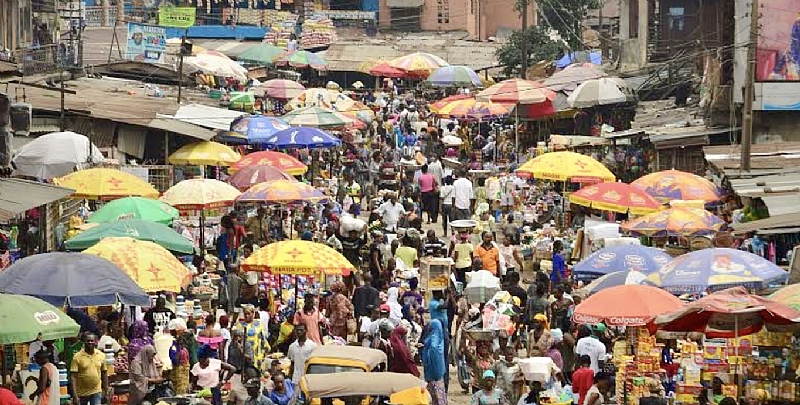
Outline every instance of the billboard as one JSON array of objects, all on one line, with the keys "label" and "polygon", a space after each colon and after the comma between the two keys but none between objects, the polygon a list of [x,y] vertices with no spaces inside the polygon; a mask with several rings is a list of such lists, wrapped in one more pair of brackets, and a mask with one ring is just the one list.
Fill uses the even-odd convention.
[{"label": "billboard", "polygon": [[126,59],[150,63],[164,63],[164,59],[166,52],[166,28],[164,27],[131,22],[128,22],[126,51],[125,53]]},{"label": "billboard", "polygon": [[194,25],[196,14],[196,7],[180,7],[160,6],[158,12],[159,25],[165,27],[169,27],[188,28]]},{"label": "billboard", "polygon": [[760,5],[760,28],[757,51],[756,81],[800,81],[800,14],[800,0],[761,0]]},{"label": "billboard", "polygon": [[800,82],[783,83],[781,82],[767,82],[756,84],[756,97],[753,107],[755,110],[768,111],[795,111],[800,110]]}]

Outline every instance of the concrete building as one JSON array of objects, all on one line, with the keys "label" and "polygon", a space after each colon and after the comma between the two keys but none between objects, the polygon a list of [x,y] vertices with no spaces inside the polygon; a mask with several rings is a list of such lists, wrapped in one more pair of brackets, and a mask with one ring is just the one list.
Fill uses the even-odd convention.
[{"label": "concrete building", "polygon": [[[420,31],[466,31],[469,35],[470,39],[483,41],[498,34],[498,29],[519,30],[522,26],[521,16],[514,8],[515,0],[379,0],[379,28],[384,29],[415,32]],[[536,24],[535,2],[530,1],[528,22],[531,27]]]}]

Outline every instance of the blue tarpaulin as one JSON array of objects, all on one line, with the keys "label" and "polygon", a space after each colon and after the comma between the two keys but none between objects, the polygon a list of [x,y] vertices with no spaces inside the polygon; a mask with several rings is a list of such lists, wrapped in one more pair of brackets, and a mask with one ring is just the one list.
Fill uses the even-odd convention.
[{"label": "blue tarpaulin", "polygon": [[590,63],[598,65],[602,65],[602,55],[600,51],[578,51],[567,53],[555,63],[557,68],[563,68],[572,64],[577,63]]}]

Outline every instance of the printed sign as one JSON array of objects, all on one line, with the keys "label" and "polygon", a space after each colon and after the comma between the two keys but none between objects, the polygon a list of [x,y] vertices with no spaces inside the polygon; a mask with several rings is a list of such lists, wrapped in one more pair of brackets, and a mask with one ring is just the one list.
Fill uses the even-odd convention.
[{"label": "printed sign", "polygon": [[150,63],[164,63],[164,58],[166,51],[166,29],[165,27],[129,22],[128,26],[126,55],[126,59]]},{"label": "printed sign", "polygon": [[[769,0],[760,3],[761,23],[757,51],[757,64],[756,81],[800,81],[800,20],[797,16],[800,9],[800,0]],[[748,2],[748,14],[750,7]]]},{"label": "printed sign", "polygon": [[192,7],[175,7],[161,6],[158,11],[158,17],[159,25],[165,27],[189,28],[195,24],[196,8]]},{"label": "printed sign", "polygon": [[42,325],[46,325],[51,323],[55,323],[59,322],[60,318],[58,314],[53,311],[35,312],[34,317],[38,323]]}]

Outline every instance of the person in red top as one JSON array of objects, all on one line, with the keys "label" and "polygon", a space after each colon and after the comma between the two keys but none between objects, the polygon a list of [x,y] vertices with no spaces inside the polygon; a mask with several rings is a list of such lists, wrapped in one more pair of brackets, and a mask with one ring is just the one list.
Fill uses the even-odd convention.
[{"label": "person in red top", "polygon": [[438,221],[438,209],[439,205],[436,180],[433,174],[429,173],[428,167],[427,163],[421,167],[421,174],[418,179],[418,182],[420,189],[423,211],[428,212],[428,224],[435,223]]},{"label": "person in red top", "polygon": [[594,371],[590,368],[591,360],[588,355],[581,355],[579,359],[579,368],[572,373],[572,388],[574,393],[578,393],[579,397],[578,404],[583,404],[587,393],[594,383]]},{"label": "person in red top", "polygon": [[0,405],[23,405],[13,392],[4,387],[0,387]]}]

